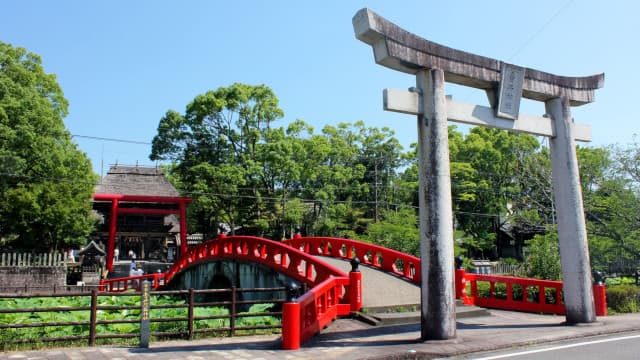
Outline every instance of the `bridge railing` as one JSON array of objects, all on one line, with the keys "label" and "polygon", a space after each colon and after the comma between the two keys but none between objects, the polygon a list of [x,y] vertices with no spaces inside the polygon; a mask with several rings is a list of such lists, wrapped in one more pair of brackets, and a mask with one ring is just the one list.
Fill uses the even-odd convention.
[{"label": "bridge railing", "polygon": [[289,349],[297,349],[303,341],[307,340],[339,316],[348,315],[352,309],[360,309],[361,303],[361,282],[356,275],[349,275],[309,254],[282,243],[256,237],[242,236],[222,236],[217,239],[205,242],[192,248],[180,257],[166,273],[165,282],[169,283],[175,275],[193,265],[213,259],[226,259],[243,260],[261,264],[304,284],[311,288],[307,293],[299,297],[296,301],[283,304],[283,347]]},{"label": "bridge railing", "polygon": [[[525,278],[479,274],[468,274],[464,269],[456,270],[456,297],[463,300],[465,304],[497,309],[558,314],[565,314],[565,309],[561,281],[553,281]],[[421,285],[420,270],[420,258],[372,244],[362,242],[355,240],[325,237],[302,237],[298,234],[293,238],[284,242],[309,254],[345,259],[350,259],[357,256],[363,264],[400,276],[419,286]],[[593,290],[597,316],[606,316],[606,299],[605,288],[603,284],[595,284]],[[466,291],[469,282],[469,292]]]},{"label": "bridge railing", "polygon": [[[459,268],[456,272],[456,298],[463,300],[464,304],[497,309],[564,315],[566,310],[563,298],[563,281],[556,281],[482,274],[471,274]],[[596,282],[593,287],[595,310],[597,316],[607,316],[605,286]],[[471,291],[469,295],[466,290]]]},{"label": "bridge railing", "polygon": [[300,344],[310,339],[328,325],[339,316],[349,316],[352,305],[339,301],[346,296],[345,289],[352,285],[348,277],[330,277],[297,299],[293,299],[283,305],[282,330],[282,348],[286,350],[292,350],[299,349]]},{"label": "bridge railing", "polygon": [[151,289],[157,289],[164,284],[165,273],[156,273],[144,275],[110,279],[102,279],[100,282],[100,291],[115,292],[123,292],[132,289],[138,291],[140,291],[142,283],[145,279],[151,283]]},{"label": "bridge railing", "polygon": [[302,237],[297,235],[292,239],[287,240],[283,242],[308,254],[351,260],[357,256],[362,264],[396,275],[412,282],[417,285],[421,285],[420,258],[391,249],[376,245],[355,240],[338,238],[324,237]]}]

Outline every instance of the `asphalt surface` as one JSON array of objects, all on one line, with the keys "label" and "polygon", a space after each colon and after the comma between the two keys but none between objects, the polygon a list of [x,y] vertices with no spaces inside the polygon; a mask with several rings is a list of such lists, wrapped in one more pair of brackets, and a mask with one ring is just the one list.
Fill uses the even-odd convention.
[{"label": "asphalt surface", "polygon": [[563,316],[543,315],[491,310],[489,316],[459,319],[456,339],[440,341],[421,341],[419,324],[373,327],[352,319],[337,320],[298,350],[281,350],[281,338],[275,335],[208,339],[193,341],[152,342],[150,348],[122,347],[67,348],[38,351],[8,352],[0,354],[0,360],[35,359],[76,360],[124,359],[155,359],[159,360],[180,359],[251,359],[255,360],[298,359],[428,359],[484,352],[488,351],[553,343],[572,339],[585,338],[610,334],[622,334],[640,330],[640,313],[601,317],[597,323],[581,325],[566,325]]}]

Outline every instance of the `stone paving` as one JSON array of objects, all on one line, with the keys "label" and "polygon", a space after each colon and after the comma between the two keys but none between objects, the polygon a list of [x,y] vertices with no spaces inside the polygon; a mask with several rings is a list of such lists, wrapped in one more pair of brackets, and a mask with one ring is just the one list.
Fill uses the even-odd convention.
[{"label": "stone paving", "polygon": [[572,326],[564,324],[564,316],[541,315],[492,310],[490,316],[459,319],[456,339],[444,341],[420,341],[420,328],[417,324],[380,327],[373,327],[354,320],[344,319],[338,320],[298,350],[288,351],[280,349],[280,337],[275,335],[210,339],[190,341],[153,342],[149,349],[126,347],[69,348],[32,351],[0,353],[0,360],[34,360],[38,359],[63,360],[140,359],[155,359],[159,360],[182,359],[198,360],[207,359],[251,359],[255,360],[298,359],[427,359],[462,355],[500,349],[532,345],[600,335],[630,332],[640,332],[640,313],[602,317],[594,324]]}]

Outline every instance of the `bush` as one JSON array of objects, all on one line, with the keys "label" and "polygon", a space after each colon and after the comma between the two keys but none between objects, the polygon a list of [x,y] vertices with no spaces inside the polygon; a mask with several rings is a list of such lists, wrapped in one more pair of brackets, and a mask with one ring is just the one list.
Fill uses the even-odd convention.
[{"label": "bush", "polygon": [[605,284],[609,287],[609,286],[624,285],[624,284],[631,285],[635,284],[635,278],[631,277],[610,277],[612,278],[607,277],[605,280]]},{"label": "bush", "polygon": [[610,286],[606,288],[607,307],[610,312],[615,313],[623,313],[640,312],[640,288],[633,285],[624,284],[620,285]]},{"label": "bush", "polygon": [[527,277],[550,280],[561,280],[561,270],[558,239],[557,233],[550,233],[545,235],[537,235],[531,240],[527,241],[525,265],[525,272]]}]

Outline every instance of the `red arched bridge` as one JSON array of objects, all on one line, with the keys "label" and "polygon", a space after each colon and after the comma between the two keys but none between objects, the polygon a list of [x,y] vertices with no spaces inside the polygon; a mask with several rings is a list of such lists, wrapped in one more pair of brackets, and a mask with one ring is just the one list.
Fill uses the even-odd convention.
[{"label": "red arched bridge", "polygon": [[[295,349],[340,316],[347,316],[362,309],[362,274],[358,271],[353,271],[348,274],[322,260],[321,256],[350,260],[357,257],[363,265],[389,273],[420,287],[421,281],[420,258],[380,246],[354,240],[324,237],[301,237],[297,235],[293,239],[279,242],[257,237],[241,236],[223,236],[190,248],[164,273],[122,278],[101,280],[101,290],[112,291],[124,291],[144,280],[152,281],[152,288],[158,289],[161,284],[169,285],[176,276],[192,267],[203,263],[228,259],[260,264],[287,276],[305,285],[310,290],[298,298],[283,305],[282,326],[283,349]],[[565,312],[562,296],[562,282],[481,274],[467,274],[464,269],[457,269],[456,274],[456,297],[466,304],[499,309],[560,314]],[[603,284],[596,284],[594,288],[594,298],[598,316],[606,316],[606,302]]]}]

